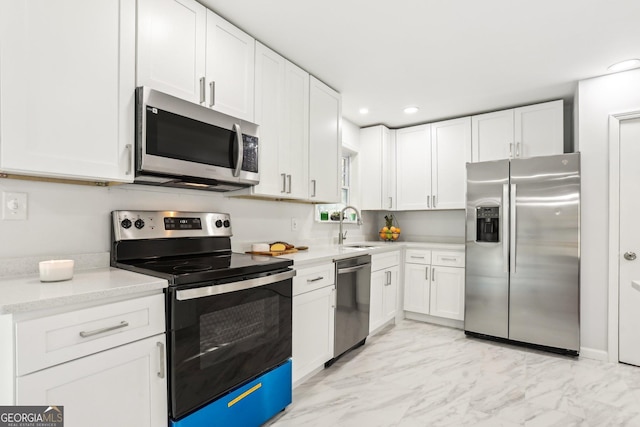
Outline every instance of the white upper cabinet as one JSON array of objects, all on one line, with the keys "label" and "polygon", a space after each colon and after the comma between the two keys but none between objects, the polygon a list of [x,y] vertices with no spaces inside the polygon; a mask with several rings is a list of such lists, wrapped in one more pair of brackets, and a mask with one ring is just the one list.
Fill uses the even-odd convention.
[{"label": "white upper cabinet", "polygon": [[138,0],[137,69],[137,85],[148,86],[165,93],[196,103],[205,104],[205,58],[207,9],[194,0]]},{"label": "white upper cabinet", "polygon": [[466,163],[471,161],[471,117],[464,117],[459,119],[455,119],[431,124],[432,176],[432,209],[465,209],[466,179]]},{"label": "white upper cabinet", "polygon": [[61,0],[53,2],[29,0],[0,2],[0,145],[0,170],[7,173],[77,179],[132,182],[132,147],[134,135],[135,43],[135,0],[100,0],[89,2],[82,0]]},{"label": "white upper cabinet", "polygon": [[397,210],[422,210],[431,208],[431,162],[431,125],[428,124],[400,129],[396,131],[396,146],[397,206]]},{"label": "white upper cabinet", "polygon": [[281,198],[306,199],[308,195],[309,100],[309,74],[270,49],[258,42],[256,46],[256,91],[255,104],[256,120],[259,125],[260,173],[260,184],[250,189],[251,194],[256,195]]},{"label": "white upper cabinet", "polygon": [[327,203],[335,203],[340,201],[339,184],[339,157],[341,142],[341,95],[311,75],[310,79],[309,160],[309,198],[310,202]]},{"label": "white upper cabinet", "polygon": [[255,40],[194,0],[138,0],[138,46],[137,85],[147,86],[172,95],[248,121],[254,122],[254,68]]},{"label": "white upper cabinet", "polygon": [[395,140],[395,133],[384,126],[380,125],[361,129],[360,134],[360,151],[358,155],[360,159],[361,180],[364,184],[361,188],[362,202],[360,207],[364,210],[395,210],[397,202],[396,197],[396,185],[395,165],[396,161]]},{"label": "white upper cabinet", "polygon": [[250,36],[209,10],[207,10],[206,17],[206,102],[208,106],[215,110],[250,122],[254,122],[254,64],[255,40]]},{"label": "white upper cabinet", "polygon": [[474,162],[488,161],[512,158],[522,158],[547,155],[562,154],[564,149],[563,142],[563,100],[549,102],[473,116],[472,121],[472,158]]}]

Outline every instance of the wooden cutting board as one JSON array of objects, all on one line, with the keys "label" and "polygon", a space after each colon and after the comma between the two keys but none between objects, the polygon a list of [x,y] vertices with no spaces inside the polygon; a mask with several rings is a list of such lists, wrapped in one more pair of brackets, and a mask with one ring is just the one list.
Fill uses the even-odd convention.
[{"label": "wooden cutting board", "polygon": [[309,248],[306,246],[301,246],[295,248],[289,249],[282,251],[248,251],[245,253],[250,254],[257,255],[274,256],[278,256],[288,254],[295,253],[301,250],[306,250]]}]

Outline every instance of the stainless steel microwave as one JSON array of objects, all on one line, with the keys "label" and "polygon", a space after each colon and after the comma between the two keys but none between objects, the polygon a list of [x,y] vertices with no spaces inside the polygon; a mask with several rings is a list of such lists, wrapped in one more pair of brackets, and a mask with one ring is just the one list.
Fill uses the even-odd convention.
[{"label": "stainless steel microwave", "polygon": [[228,191],[259,184],[257,125],[227,115],[146,87],[137,87],[136,92],[136,118],[135,183],[219,191]]}]

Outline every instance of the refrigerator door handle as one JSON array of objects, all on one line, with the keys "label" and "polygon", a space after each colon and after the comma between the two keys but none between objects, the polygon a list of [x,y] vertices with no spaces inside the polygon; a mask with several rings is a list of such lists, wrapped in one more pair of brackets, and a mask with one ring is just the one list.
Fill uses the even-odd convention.
[{"label": "refrigerator door handle", "polygon": [[516,193],[516,184],[511,184],[511,192],[510,196],[511,200],[510,207],[510,247],[511,245],[510,270],[511,274],[516,273],[516,220],[517,222],[516,213],[516,202],[517,198]]},{"label": "refrigerator door handle", "polygon": [[502,205],[503,215],[502,222],[502,236],[501,240],[503,251],[503,272],[508,274],[509,270],[509,232],[508,228],[509,220],[509,212],[508,207],[510,206],[509,201],[509,188],[508,184],[503,184]]}]

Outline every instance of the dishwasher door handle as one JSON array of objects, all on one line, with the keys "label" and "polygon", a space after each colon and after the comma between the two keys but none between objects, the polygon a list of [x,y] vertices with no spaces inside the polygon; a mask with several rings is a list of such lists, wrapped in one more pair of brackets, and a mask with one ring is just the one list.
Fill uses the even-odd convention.
[{"label": "dishwasher door handle", "polygon": [[337,269],[337,274],[344,274],[353,272],[361,270],[370,266],[372,264],[366,263],[368,264],[363,264],[352,267],[340,268]]}]

